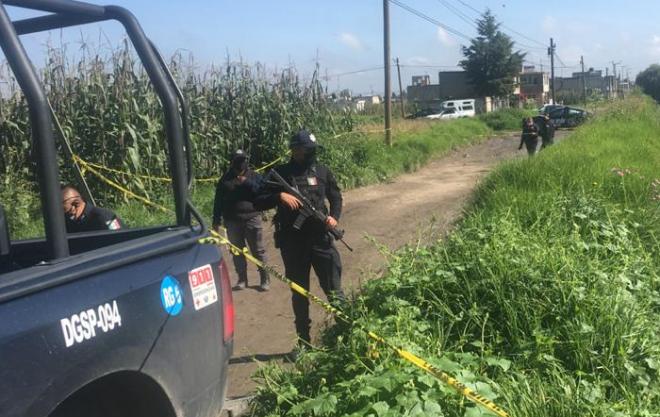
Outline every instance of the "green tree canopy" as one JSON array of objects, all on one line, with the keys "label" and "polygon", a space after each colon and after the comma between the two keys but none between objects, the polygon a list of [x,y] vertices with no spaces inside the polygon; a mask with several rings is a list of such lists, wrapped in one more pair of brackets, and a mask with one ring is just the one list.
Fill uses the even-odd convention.
[{"label": "green tree canopy", "polygon": [[479,95],[500,97],[512,94],[516,77],[520,72],[525,54],[519,51],[513,52],[514,43],[509,36],[499,30],[500,24],[496,22],[495,17],[489,9],[482,16],[477,22],[477,28],[478,36],[471,40],[471,46],[462,48],[465,59],[460,62],[460,66],[464,68],[470,81]]},{"label": "green tree canopy", "polygon": [[656,101],[660,102],[660,65],[654,64],[650,66],[636,77],[636,84],[640,86],[644,93],[649,95],[655,99]]}]

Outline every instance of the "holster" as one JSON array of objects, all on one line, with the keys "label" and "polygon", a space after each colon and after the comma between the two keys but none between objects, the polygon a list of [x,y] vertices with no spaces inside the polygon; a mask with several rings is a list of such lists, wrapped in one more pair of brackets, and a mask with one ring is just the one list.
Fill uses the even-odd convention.
[{"label": "holster", "polygon": [[309,216],[303,213],[300,213],[296,218],[293,224],[293,228],[297,230],[300,230],[302,226],[305,221]]}]

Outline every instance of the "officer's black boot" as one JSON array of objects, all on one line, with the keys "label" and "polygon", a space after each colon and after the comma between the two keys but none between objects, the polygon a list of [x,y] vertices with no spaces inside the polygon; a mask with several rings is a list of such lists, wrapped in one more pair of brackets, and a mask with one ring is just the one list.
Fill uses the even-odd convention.
[{"label": "officer's black boot", "polygon": [[298,337],[298,341],[296,345],[293,350],[289,353],[288,358],[289,361],[296,362],[302,352],[311,347],[310,326],[309,319],[306,324],[296,322],[296,332]]},{"label": "officer's black boot", "polygon": [[270,279],[267,271],[261,269],[259,270],[260,276],[260,288],[258,288],[262,291],[268,291],[270,287]]},{"label": "officer's black boot", "polygon": [[246,288],[247,286],[247,269],[246,271],[242,271],[238,273],[238,280],[236,284],[233,288],[235,290],[242,290]]}]

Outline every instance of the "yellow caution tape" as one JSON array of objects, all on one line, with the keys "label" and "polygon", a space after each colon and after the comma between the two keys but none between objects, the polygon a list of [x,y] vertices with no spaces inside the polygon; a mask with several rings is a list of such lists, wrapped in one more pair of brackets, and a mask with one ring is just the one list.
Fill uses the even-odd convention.
[{"label": "yellow caution tape", "polygon": [[257,168],[253,171],[257,172],[261,172],[273,166],[285,158],[285,156],[281,156],[279,157],[273,161],[259,168]]},{"label": "yellow caution tape", "polygon": [[[133,173],[112,168],[107,167],[103,165],[86,161],[77,155],[73,154],[73,159],[82,165],[84,165],[83,172],[91,168],[101,171],[110,172],[119,175],[130,176],[148,180],[166,182],[172,182],[171,178],[167,177],[160,177]],[[273,166],[285,157],[281,156],[261,167],[255,169],[254,172],[261,172]],[[194,178],[194,181],[199,182],[217,182],[221,177],[209,177],[207,178]]]},{"label": "yellow caution tape", "polygon": [[95,168],[85,161],[74,154],[73,159],[83,167],[82,171],[84,176],[84,172],[88,171],[94,174],[95,176],[108,185],[120,191],[125,195],[131,197],[140,201],[147,205],[158,209],[165,212],[174,212],[168,208],[158,204],[151,201],[147,198],[136,194],[126,188],[115,182],[109,179],[102,174]]},{"label": "yellow caution tape", "polygon": [[247,247],[242,249],[231,243],[227,237],[221,235],[215,231],[211,231],[212,236],[200,239],[200,243],[207,244],[221,244],[226,246],[233,255],[242,255],[257,267],[267,271],[285,283],[293,290],[316,303],[348,324],[365,332],[371,339],[382,344],[397,353],[401,358],[414,365],[453,388],[464,397],[501,417],[509,417],[508,413],[492,401],[484,397],[457,380],[420,357],[393,344],[374,332],[354,322],[345,313],[318,297],[283,275],[272,267],[262,262],[249,253]]},{"label": "yellow caution tape", "polygon": [[[265,270],[285,283],[293,290],[312,301],[348,324],[362,330],[373,340],[386,346],[395,352],[403,359],[414,365],[453,388],[464,397],[496,414],[501,417],[509,417],[508,413],[492,401],[482,396],[462,383],[420,357],[393,344],[369,329],[357,324],[345,313],[302,287],[288,278],[272,267],[262,262],[250,254],[247,247],[242,249],[231,243],[227,237],[222,235],[211,229],[211,236],[198,240],[203,244],[225,245],[234,255],[241,255],[259,268]],[[139,201],[163,211],[173,213],[171,209],[153,202],[147,198],[136,194],[101,174],[94,165],[87,162],[73,154],[73,159],[81,165],[83,173],[87,171],[91,172],[106,184]],[[266,169],[269,165],[273,165],[284,157],[280,158],[261,168]]]}]

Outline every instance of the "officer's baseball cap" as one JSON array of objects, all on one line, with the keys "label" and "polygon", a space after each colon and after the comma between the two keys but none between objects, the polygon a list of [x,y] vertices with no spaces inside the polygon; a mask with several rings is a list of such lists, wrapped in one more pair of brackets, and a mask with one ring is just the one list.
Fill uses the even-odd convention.
[{"label": "officer's baseball cap", "polygon": [[243,159],[247,159],[247,155],[245,151],[241,149],[237,149],[232,153],[231,158],[232,161],[237,160]]},{"label": "officer's baseball cap", "polygon": [[306,130],[302,129],[293,135],[290,140],[289,145],[290,148],[298,147],[313,148],[317,147],[318,145],[317,141],[315,136]]}]

